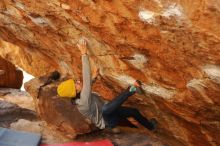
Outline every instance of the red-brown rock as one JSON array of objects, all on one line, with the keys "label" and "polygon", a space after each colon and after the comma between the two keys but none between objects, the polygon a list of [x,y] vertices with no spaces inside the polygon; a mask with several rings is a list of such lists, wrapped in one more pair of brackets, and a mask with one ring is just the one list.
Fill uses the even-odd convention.
[{"label": "red-brown rock", "polygon": [[22,85],[23,81],[23,72],[15,67],[13,64],[0,57],[0,87],[11,88],[15,88],[20,89]]},{"label": "red-brown rock", "polygon": [[57,91],[56,93],[57,85],[61,82],[55,82],[52,84],[47,85],[40,88],[47,80],[47,76],[42,77],[33,79],[27,83],[25,83],[25,89],[34,97],[35,107],[36,105],[36,110],[41,119],[45,120],[49,125],[58,130],[64,133],[64,135],[73,138],[78,135],[81,134],[88,133],[92,131],[94,127],[89,123],[86,120],[79,112],[76,106],[72,104],[70,99],[60,98],[57,95]]}]

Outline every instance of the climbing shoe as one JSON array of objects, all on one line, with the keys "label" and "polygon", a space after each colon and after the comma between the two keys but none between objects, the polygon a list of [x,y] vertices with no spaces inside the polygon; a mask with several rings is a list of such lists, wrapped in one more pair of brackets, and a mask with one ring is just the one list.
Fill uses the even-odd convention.
[{"label": "climbing shoe", "polygon": [[133,83],[134,84],[130,86],[129,91],[131,92],[135,92],[141,95],[142,94],[144,94],[144,92],[141,86],[143,84],[138,80],[137,80]]}]

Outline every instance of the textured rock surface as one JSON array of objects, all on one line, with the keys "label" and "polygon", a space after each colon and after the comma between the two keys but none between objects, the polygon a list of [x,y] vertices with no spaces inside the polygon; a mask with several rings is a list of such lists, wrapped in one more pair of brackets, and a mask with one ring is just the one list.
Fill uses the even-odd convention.
[{"label": "textured rock surface", "polygon": [[13,88],[19,88],[17,89],[21,88],[23,81],[23,74],[21,70],[16,69],[16,67],[11,63],[4,59],[0,57],[0,69],[2,72],[2,74],[0,74],[0,87]]},{"label": "textured rock surface", "polygon": [[92,69],[98,67],[102,76],[100,80],[96,82],[94,89],[100,93],[104,98],[111,99],[136,78],[142,80],[145,84],[145,89],[147,97],[139,96],[130,99],[127,104],[138,108],[148,117],[156,117],[160,122],[157,136],[166,141],[171,145],[203,146],[216,145],[220,145],[219,137],[220,133],[220,51],[220,31],[219,27],[220,13],[220,2],[217,0],[199,0],[195,1],[185,0],[169,0],[171,1],[161,0],[142,1],[134,0],[111,0],[105,1],[93,0],[53,0],[49,1],[39,0],[0,0],[0,20],[1,56],[20,66],[35,76],[39,76],[55,69],[60,70],[63,74],[67,73],[79,78],[81,73],[81,67],[80,56],[75,44],[81,36],[85,36],[88,40],[90,49],[89,52],[92,64]]},{"label": "textured rock surface", "polygon": [[37,118],[36,113],[33,111],[19,107],[18,105],[5,101],[0,100],[0,127],[9,127],[10,124],[20,119],[36,120]]},{"label": "textured rock surface", "polygon": [[34,104],[33,99],[27,92],[23,91],[22,91],[19,89],[4,88],[0,88],[0,99],[14,104],[18,105],[22,108],[28,109],[34,111],[35,111],[35,107]]}]

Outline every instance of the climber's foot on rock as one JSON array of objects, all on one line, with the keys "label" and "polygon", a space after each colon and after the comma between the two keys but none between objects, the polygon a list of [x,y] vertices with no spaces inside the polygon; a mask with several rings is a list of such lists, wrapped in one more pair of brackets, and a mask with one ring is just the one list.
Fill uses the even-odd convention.
[{"label": "climber's foot on rock", "polygon": [[130,92],[135,92],[141,95],[142,94],[144,94],[144,92],[142,88],[142,84],[141,81],[137,80],[133,83],[134,84],[130,86],[129,89]]}]

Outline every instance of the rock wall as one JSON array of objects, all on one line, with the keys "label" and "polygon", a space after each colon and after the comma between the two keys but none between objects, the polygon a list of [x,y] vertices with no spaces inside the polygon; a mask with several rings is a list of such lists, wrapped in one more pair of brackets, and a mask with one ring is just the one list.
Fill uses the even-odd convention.
[{"label": "rock wall", "polygon": [[22,85],[23,81],[23,72],[15,67],[14,65],[1,57],[0,58],[0,87],[11,88],[15,88],[20,89]]},{"label": "rock wall", "polygon": [[0,5],[0,28],[1,48],[0,55],[23,68],[27,71],[36,76],[40,76],[53,70],[58,70],[65,74],[69,74],[78,79],[81,75],[81,68],[80,53],[76,46],[77,41],[83,36],[88,40],[89,46],[89,53],[92,64],[92,70],[99,67],[102,78],[95,83],[94,90],[98,91],[104,98],[111,99],[124,88],[137,79],[144,81],[144,88],[146,92],[146,97],[142,96],[136,96],[130,99],[127,104],[134,107],[138,107],[147,117],[156,117],[160,123],[157,136],[171,145],[203,146],[220,145],[218,138],[220,134],[220,96],[220,31],[219,27],[220,21],[220,2],[217,0],[199,0],[195,1],[185,0],[149,0],[151,1],[143,0],[108,0],[104,1],[98,0],[52,0],[48,1],[40,0],[1,0]]}]

